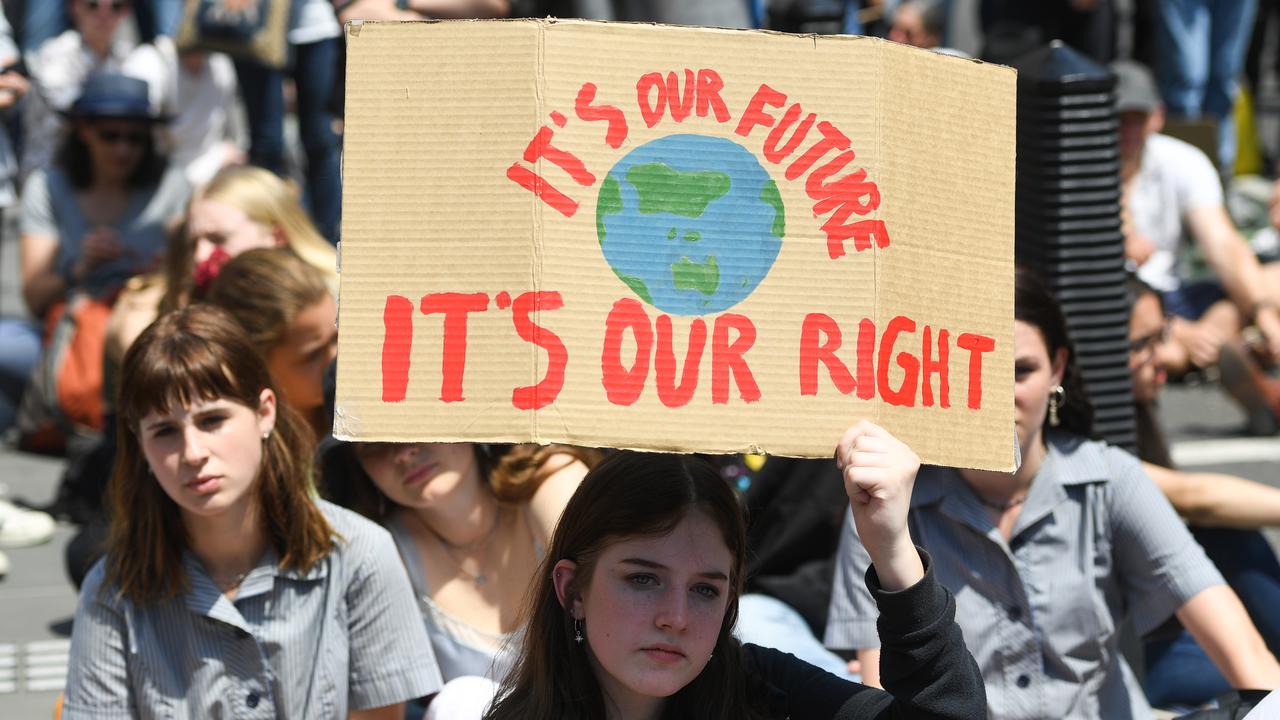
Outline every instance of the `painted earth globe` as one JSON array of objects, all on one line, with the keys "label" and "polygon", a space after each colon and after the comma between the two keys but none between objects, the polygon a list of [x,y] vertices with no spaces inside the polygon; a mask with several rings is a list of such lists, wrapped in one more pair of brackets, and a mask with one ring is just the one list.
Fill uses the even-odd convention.
[{"label": "painted earth globe", "polygon": [[601,184],[596,211],[597,233],[603,255],[617,276],[643,301],[670,315],[701,315],[722,312],[748,297],[767,275],[777,257],[785,230],[785,213],[776,184],[752,153],[730,139],[692,134],[666,136],[640,146],[618,161]]}]

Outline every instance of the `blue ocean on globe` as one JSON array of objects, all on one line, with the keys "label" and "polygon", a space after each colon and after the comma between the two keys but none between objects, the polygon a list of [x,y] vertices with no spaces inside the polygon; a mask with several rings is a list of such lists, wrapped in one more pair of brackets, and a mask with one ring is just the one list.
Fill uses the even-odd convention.
[{"label": "blue ocean on globe", "polygon": [[729,139],[691,134],[666,136],[640,146],[617,162],[602,182],[596,210],[597,233],[604,257],[616,274],[638,297],[660,310],[673,315],[700,315],[721,312],[747,298],[767,275],[777,257],[785,231],[785,213],[776,184],[751,152]]}]

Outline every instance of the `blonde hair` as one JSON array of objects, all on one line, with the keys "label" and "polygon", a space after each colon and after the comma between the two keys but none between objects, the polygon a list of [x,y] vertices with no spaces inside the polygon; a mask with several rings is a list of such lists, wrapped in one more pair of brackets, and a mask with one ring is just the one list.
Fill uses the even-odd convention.
[{"label": "blonde hair", "polygon": [[[295,184],[264,169],[251,166],[238,166],[223,169],[207,184],[193,195],[188,208],[201,200],[213,200],[240,210],[253,222],[279,231],[287,248],[309,265],[321,272],[331,293],[337,293],[337,258],[335,249],[318,231],[301,206],[299,190]],[[171,244],[167,262],[168,285],[165,298],[161,305],[162,313],[182,305],[190,296],[193,283],[193,247],[185,232],[180,232]]]}]

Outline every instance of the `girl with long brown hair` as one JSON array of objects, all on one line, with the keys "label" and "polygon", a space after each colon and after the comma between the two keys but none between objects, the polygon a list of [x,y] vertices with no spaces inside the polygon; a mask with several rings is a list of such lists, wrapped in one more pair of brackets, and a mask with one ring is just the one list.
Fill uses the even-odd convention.
[{"label": "girl with long brown hair", "polygon": [[408,581],[387,533],[355,514],[311,497],[311,456],[302,423],[279,398],[260,355],[233,317],[212,306],[194,305],[162,317],[142,333],[124,358],[118,420],[119,451],[107,494],[112,516],[107,554],[86,579],[75,618],[64,717],[232,717],[269,703],[276,718],[400,718],[405,700],[437,690],[440,676],[414,608]]},{"label": "girl with long brown hair", "polygon": [[865,421],[846,432],[835,452],[856,521],[870,538],[876,565],[866,581],[881,607],[880,630],[889,650],[885,657],[888,692],[847,682],[782,652],[739,642],[733,635],[746,557],[745,520],[734,492],[713,465],[697,457],[621,452],[605,460],[589,473],[565,508],[530,594],[527,624],[517,662],[486,718],[490,720],[598,719],[603,720],[805,718],[973,718],[986,716],[982,682],[953,620],[954,601],[933,578],[928,558],[911,543],[905,521],[918,458],[883,430]]}]

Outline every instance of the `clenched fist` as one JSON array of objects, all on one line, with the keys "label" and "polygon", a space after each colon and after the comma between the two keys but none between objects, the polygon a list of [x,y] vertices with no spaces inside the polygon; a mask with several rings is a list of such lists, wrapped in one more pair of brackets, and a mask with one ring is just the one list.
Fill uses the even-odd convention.
[{"label": "clenched fist", "polygon": [[875,424],[864,420],[847,430],[837,445],[835,459],[843,478],[858,534],[874,565],[882,587],[886,590],[900,590],[915,584],[923,575],[923,567],[918,553],[910,537],[907,524],[911,495],[920,462],[918,457],[909,447]]}]

